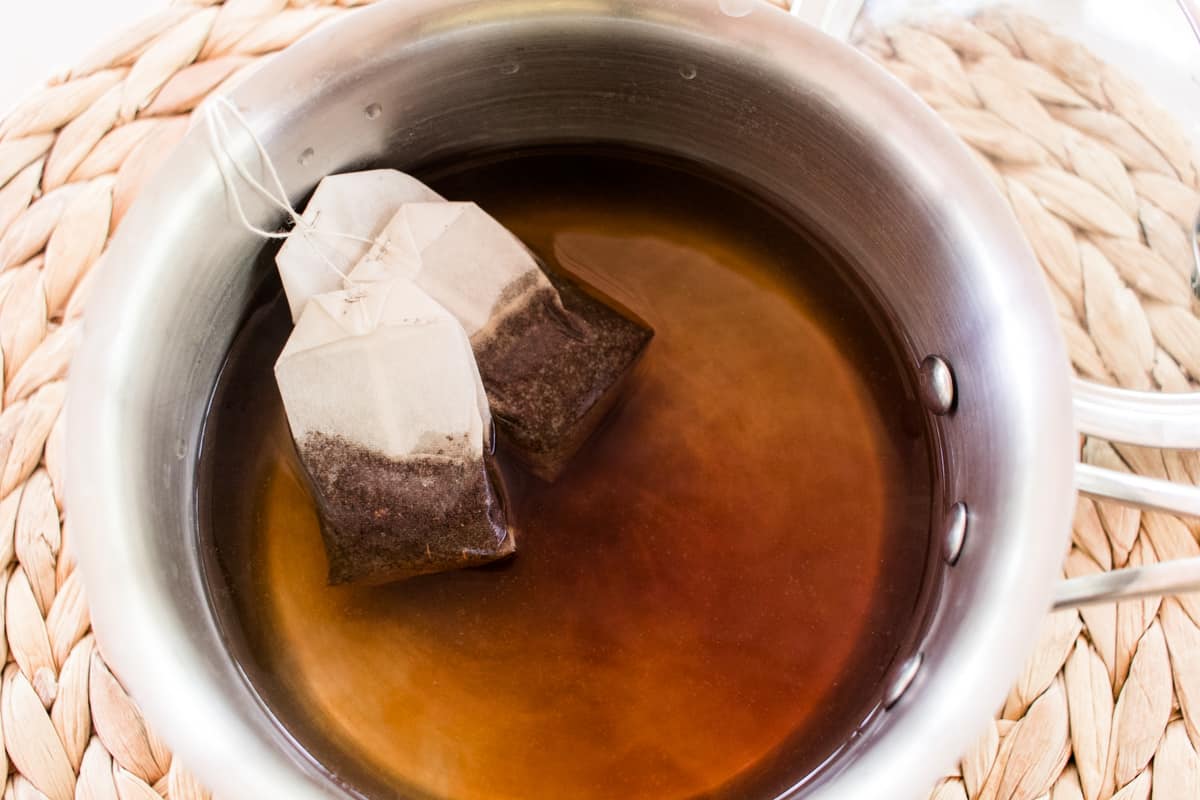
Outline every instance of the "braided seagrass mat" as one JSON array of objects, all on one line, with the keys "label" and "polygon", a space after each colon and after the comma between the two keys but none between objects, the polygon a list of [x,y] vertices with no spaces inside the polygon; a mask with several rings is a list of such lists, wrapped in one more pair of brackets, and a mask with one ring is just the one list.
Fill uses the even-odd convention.
[{"label": "braided seagrass mat", "polygon": [[[4,800],[193,800],[210,796],[155,737],[97,651],[72,550],[70,515],[63,503],[65,377],[92,277],[102,266],[106,243],[139,190],[184,133],[199,102],[241,80],[266,57],[364,0],[203,0],[172,6],[102,47],[0,122],[0,624],[2,775],[6,775]],[[973,147],[1016,213],[1047,273],[1077,372],[1092,379],[1135,388],[1183,392],[1200,385],[1200,324],[1190,307],[1191,221],[1200,203],[1199,160],[1176,123],[1131,84],[1081,47],[1026,17],[992,11],[971,20],[947,19],[870,34],[860,45],[921,95]],[[1200,596],[1192,596],[1066,611],[1046,618],[1035,655],[992,727],[934,793],[936,800],[1186,800],[1200,795]],[[1064,569],[1068,576],[1200,553],[1195,523],[1082,499]],[[1082,447],[1087,461],[1200,484],[1197,453],[1163,452],[1091,440]]]},{"label": "braided seagrass mat", "polygon": [[[1014,211],[1045,271],[1076,371],[1081,377],[1134,389],[1184,392],[1200,385],[1200,322],[1194,314],[1190,277],[1193,266],[1191,228],[1200,204],[1200,158],[1176,122],[1130,81],[1082,47],[1027,16],[993,9],[968,20],[947,18],[870,33],[858,44],[930,104],[973,150]],[[936,800],[1108,800],[1191,800],[1200,794],[1200,594],[1056,612],[1043,623],[1036,651],[993,726],[934,793]],[[1071,576],[1200,554],[1197,522],[1081,498],[1064,571]],[[1200,452],[1147,449],[1088,439],[1081,450],[1084,461],[1182,482],[1200,484]]]}]

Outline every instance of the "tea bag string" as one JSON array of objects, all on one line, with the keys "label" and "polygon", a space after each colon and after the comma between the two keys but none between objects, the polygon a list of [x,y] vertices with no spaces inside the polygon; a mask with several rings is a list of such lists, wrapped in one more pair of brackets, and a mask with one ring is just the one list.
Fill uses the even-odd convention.
[{"label": "tea bag string", "polygon": [[[210,146],[240,222],[245,229],[263,238],[272,240],[287,239],[298,232],[331,271],[337,274],[351,291],[361,296],[361,287],[333,262],[318,245],[316,238],[323,237],[354,241],[374,246],[376,240],[352,234],[318,229],[302,217],[299,211],[291,204],[277,169],[263,144],[239,110],[227,97],[217,95],[205,104],[205,119]],[[273,207],[283,212],[293,225],[293,231],[269,231],[253,224],[245,210],[237,184],[237,177]],[[232,132],[221,112],[233,119],[250,138],[272,186],[266,186],[251,174],[229,150],[228,143],[232,137]],[[381,245],[385,248],[389,245],[385,242]],[[358,299],[352,294],[350,300]]]}]

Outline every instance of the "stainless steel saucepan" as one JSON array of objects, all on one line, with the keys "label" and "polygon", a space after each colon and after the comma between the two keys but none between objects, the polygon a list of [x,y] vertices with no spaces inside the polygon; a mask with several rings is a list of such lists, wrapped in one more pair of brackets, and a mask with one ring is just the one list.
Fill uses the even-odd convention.
[{"label": "stainless steel saucepan", "polygon": [[[578,142],[630,144],[713,166],[807,223],[840,248],[890,319],[925,404],[936,461],[928,609],[879,692],[877,711],[815,777],[781,796],[815,798],[916,798],[950,768],[1002,701],[1034,645],[1033,633],[1055,601],[1073,603],[1140,590],[1165,591],[1197,577],[1197,564],[1168,565],[1059,585],[1059,570],[1068,545],[1076,488],[1146,506],[1200,513],[1197,491],[1076,465],[1078,447],[1069,367],[1038,267],[1005,205],[953,134],[906,89],[849,47],[758,0],[397,0],[358,11],[278,57],[234,95],[297,202],[326,174],[379,161],[414,165],[489,149]],[[155,728],[223,799],[351,797],[302,755],[259,702],[223,644],[201,574],[194,495],[198,440],[210,390],[258,278],[253,259],[262,244],[236,221],[202,130],[187,138],[123,223],[91,303],[85,343],[73,369],[69,405],[69,502],[98,638],[111,663]],[[1080,400],[1082,430],[1145,443],[1200,445],[1195,418],[1175,413],[1169,402],[1090,390]],[[1159,403],[1159,434],[1143,436],[1144,403]],[[279,223],[266,206],[251,210],[258,225]]]}]

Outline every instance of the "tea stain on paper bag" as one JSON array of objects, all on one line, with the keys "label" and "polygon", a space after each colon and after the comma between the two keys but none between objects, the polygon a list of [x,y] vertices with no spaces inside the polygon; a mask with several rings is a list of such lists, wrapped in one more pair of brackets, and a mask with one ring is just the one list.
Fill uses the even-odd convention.
[{"label": "tea stain on paper bag", "polygon": [[500,496],[493,484],[491,422],[488,400],[465,332],[451,315],[408,280],[400,277],[359,289],[314,294],[300,315],[274,367],[277,385],[300,460],[321,515],[331,583],[383,583],[430,573],[481,565],[509,555],[516,549]]},{"label": "tea stain on paper bag", "polygon": [[527,247],[474,202],[405,202],[377,236],[377,242],[348,276],[367,285],[402,273],[455,316],[470,337],[497,426],[510,455],[543,480],[554,481],[619,398],[622,388],[653,336],[653,331],[639,320],[615,310],[563,277],[547,275]]}]

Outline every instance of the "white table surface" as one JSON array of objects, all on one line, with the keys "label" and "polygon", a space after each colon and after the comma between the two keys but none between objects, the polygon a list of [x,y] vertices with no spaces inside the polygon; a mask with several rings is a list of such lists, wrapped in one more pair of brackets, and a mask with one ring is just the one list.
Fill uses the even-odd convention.
[{"label": "white table surface", "polygon": [[165,5],[168,0],[0,0],[0,115],[4,114],[53,75],[66,69],[106,39]]}]

